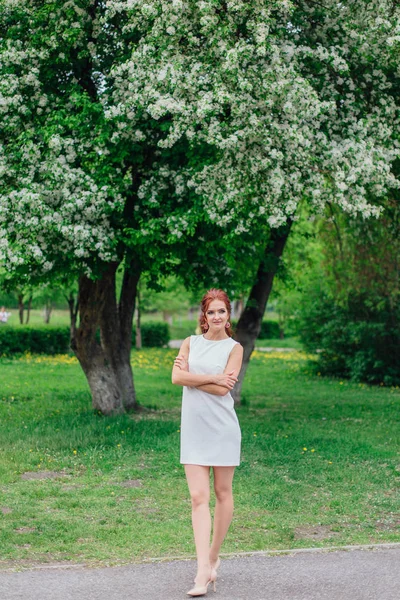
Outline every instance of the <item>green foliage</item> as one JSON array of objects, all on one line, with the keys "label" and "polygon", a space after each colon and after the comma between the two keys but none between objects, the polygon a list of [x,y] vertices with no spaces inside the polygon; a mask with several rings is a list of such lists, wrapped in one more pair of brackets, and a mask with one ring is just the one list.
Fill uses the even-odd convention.
[{"label": "green foliage", "polygon": [[398,276],[400,260],[400,211],[398,197],[394,196],[383,203],[384,212],[381,218],[367,221],[349,217],[329,206],[330,219],[319,222],[320,256],[318,261],[314,261],[311,272],[308,276],[299,305],[301,338],[306,347],[312,351],[319,350],[319,370],[324,373],[350,378],[354,380],[389,385],[398,385],[400,381],[400,363],[398,359],[398,350],[400,346],[400,289]]},{"label": "green foliage", "polygon": [[392,34],[398,26],[400,11],[384,2],[355,2],[339,7],[333,0],[326,1],[322,12],[318,3],[208,2],[97,2],[81,0],[78,7],[69,3],[5,2],[0,7],[0,96],[1,227],[0,259],[19,281],[62,278],[71,274],[97,276],[104,263],[132,261],[155,276],[177,269],[195,283],[203,278],[215,284],[230,278],[232,288],[243,291],[268,232],[296,213],[298,203],[306,198],[313,211],[332,201],[353,213],[374,214],[373,199],[395,184],[389,165],[399,152],[394,142],[398,120],[398,38]]},{"label": "green foliage", "polygon": [[350,378],[355,381],[364,381],[377,384],[400,385],[400,364],[398,358],[398,350],[400,346],[400,309],[393,311],[387,303],[369,307],[365,297],[355,295],[346,306],[342,306],[325,292],[317,289],[314,295],[310,294],[307,302],[302,311],[302,324],[300,328],[301,339],[307,349],[312,352],[318,351],[319,357],[318,368],[321,373]]},{"label": "green foliage", "polygon": [[274,311],[285,337],[298,334],[297,312],[303,296],[308,293],[308,288],[312,285],[318,271],[322,253],[322,241],[318,238],[316,223],[306,205],[304,203],[298,211],[298,220],[294,223],[281,260],[277,274],[274,281],[270,299],[268,304]]},{"label": "green foliage", "polygon": [[0,326],[0,355],[7,355],[20,354],[28,352],[34,354],[47,354],[51,355],[68,353],[70,349],[70,332],[68,327],[51,327],[33,328],[21,326],[16,328],[7,326]]},{"label": "green foliage", "polygon": [[[5,325],[0,327],[0,355],[9,356],[26,353],[54,355],[57,354],[64,354],[70,352],[70,331],[69,327],[27,327],[23,326],[19,327],[12,327]],[[141,325],[142,343],[144,347],[162,347],[167,346],[170,338],[168,323],[150,322]],[[134,344],[135,332],[133,329],[132,344]]]},{"label": "green foliage", "polygon": [[165,315],[171,315],[181,313],[189,309],[192,303],[192,295],[177,278],[173,276],[169,276],[157,282],[156,289],[148,284],[153,282],[147,282],[140,288],[140,305],[143,313],[148,313],[161,312]]},{"label": "green foliage", "polygon": [[[169,328],[168,324],[163,322],[149,322],[147,323],[142,323],[141,327],[142,345],[145,347],[159,347],[159,348],[167,346],[170,339],[170,335]],[[133,338],[135,337],[136,329],[134,326],[133,331]]]},{"label": "green foliage", "polygon": [[198,325],[199,327],[198,320],[179,319],[179,321],[175,320],[172,325],[169,325],[170,334],[172,339],[178,340],[182,340],[191,335],[195,335]]},{"label": "green foliage", "polygon": [[266,339],[269,338],[275,339],[281,337],[281,332],[279,324],[277,321],[263,320],[261,325],[261,329],[260,333],[258,337]]},{"label": "green foliage", "polygon": [[[263,320],[261,325],[261,329],[258,338],[261,339],[277,339],[281,337],[281,330],[279,322],[271,320]],[[237,325],[237,321],[232,321],[233,330],[234,332]]]},{"label": "green foliage", "polygon": [[17,294],[14,292],[9,292],[2,289],[0,291],[0,306],[4,306],[8,309],[12,308],[13,309],[18,307],[18,301]]}]

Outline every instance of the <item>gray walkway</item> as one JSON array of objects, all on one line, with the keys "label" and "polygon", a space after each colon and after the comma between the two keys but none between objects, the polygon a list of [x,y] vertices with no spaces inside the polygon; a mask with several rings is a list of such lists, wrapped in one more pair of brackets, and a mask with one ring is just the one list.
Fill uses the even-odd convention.
[{"label": "gray walkway", "polygon": [[[257,555],[223,559],[220,569],[216,593],[209,587],[208,598],[219,600],[400,600],[400,544],[372,549],[322,552],[318,551],[307,551],[284,555]],[[0,597],[5,600],[184,600],[191,585],[195,567],[194,561],[174,561],[132,565],[121,567],[92,569],[82,568],[62,568],[15,572],[0,572]]]}]

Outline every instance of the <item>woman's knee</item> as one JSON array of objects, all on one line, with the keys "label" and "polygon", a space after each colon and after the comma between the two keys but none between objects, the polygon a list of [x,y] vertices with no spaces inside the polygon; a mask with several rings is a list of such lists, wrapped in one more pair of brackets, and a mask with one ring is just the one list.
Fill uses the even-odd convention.
[{"label": "woman's knee", "polygon": [[215,493],[216,499],[220,502],[233,501],[232,487],[230,486],[215,486],[214,491],[215,489]]},{"label": "woman's knee", "polygon": [[190,496],[191,494],[191,500],[193,509],[197,508],[200,506],[209,504],[210,496],[209,491],[205,490],[198,489],[196,490],[192,490]]}]

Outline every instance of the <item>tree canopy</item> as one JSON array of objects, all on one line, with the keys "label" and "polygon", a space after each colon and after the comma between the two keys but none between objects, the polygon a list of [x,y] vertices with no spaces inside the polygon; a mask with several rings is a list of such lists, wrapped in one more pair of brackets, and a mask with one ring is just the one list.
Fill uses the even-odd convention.
[{"label": "tree canopy", "polygon": [[35,275],[68,270],[90,274],[99,262],[121,261],[127,251],[139,254],[150,266],[161,265],[169,251],[203,229],[205,223],[219,227],[232,243],[243,233],[259,231],[284,223],[304,197],[318,210],[328,201],[338,203],[345,211],[367,215],[376,214],[375,199],[394,183],[390,167],[399,150],[392,133],[399,114],[392,95],[385,93],[392,84],[386,70],[397,68],[399,40],[393,27],[398,21],[398,8],[390,2],[317,3],[270,1],[205,2],[189,0],[127,2],[89,0],[39,4],[24,0],[0,2],[1,69],[0,100],[1,139],[0,258],[10,269]]}]

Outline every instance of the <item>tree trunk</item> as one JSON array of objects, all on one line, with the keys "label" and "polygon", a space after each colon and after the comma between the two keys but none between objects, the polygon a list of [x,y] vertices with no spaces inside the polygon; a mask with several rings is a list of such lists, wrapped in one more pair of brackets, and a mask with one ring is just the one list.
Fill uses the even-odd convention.
[{"label": "tree trunk", "polygon": [[171,312],[164,310],[162,311],[163,315],[163,321],[171,325],[173,324],[173,317]]},{"label": "tree trunk", "polygon": [[131,349],[132,345],[132,326],[137,290],[141,273],[139,268],[135,267],[133,260],[124,273],[123,281],[118,309],[120,333],[120,349],[123,359],[119,365],[119,376],[123,385],[124,392],[123,403],[125,410],[129,411],[139,409],[134,386],[133,374],[130,362]]},{"label": "tree trunk", "polygon": [[233,302],[232,311],[232,319],[236,319],[236,317],[242,313],[243,309],[243,298],[239,298],[241,299],[236,300]]},{"label": "tree trunk", "polygon": [[137,297],[136,316],[136,328],[135,345],[136,349],[141,349],[142,347],[141,323],[141,307],[140,300],[141,302],[140,293],[139,285],[137,289],[137,294],[136,299]]},{"label": "tree trunk", "polygon": [[28,302],[28,303],[27,311],[26,322],[24,323],[29,324],[30,316],[31,307],[32,301],[32,296],[30,296]]},{"label": "tree trunk", "polygon": [[21,325],[23,325],[24,319],[24,307],[23,294],[18,294],[18,304],[19,320]]},{"label": "tree trunk", "polygon": [[72,347],[75,352],[89,383],[92,395],[93,408],[104,414],[112,414],[138,408],[135,392],[130,359],[132,340],[132,324],[137,285],[140,273],[132,273],[133,265],[129,265],[124,274],[119,304],[117,304],[115,279],[118,263],[110,263],[99,279],[93,281],[83,275],[79,281],[79,327],[75,327],[75,331],[71,331]]},{"label": "tree trunk", "polygon": [[76,327],[77,319],[79,308],[79,294],[77,295],[76,302],[72,290],[69,295],[70,296],[66,296],[69,308],[70,318],[70,332],[71,346],[72,348],[72,344],[76,331]]},{"label": "tree trunk", "polygon": [[44,322],[45,324],[49,324],[53,306],[51,301],[49,300],[48,300],[45,305],[44,308]]},{"label": "tree trunk", "polygon": [[277,271],[282,254],[293,222],[289,221],[286,225],[276,229],[271,229],[270,238],[259,266],[254,284],[251,290],[245,307],[239,319],[234,338],[244,347],[243,365],[239,375],[239,379],[233,391],[233,396],[236,404],[240,403],[240,399],[242,386],[249,362],[250,358],[255,346],[255,342],[260,332],[263,317],[272,287],[274,277]]}]

